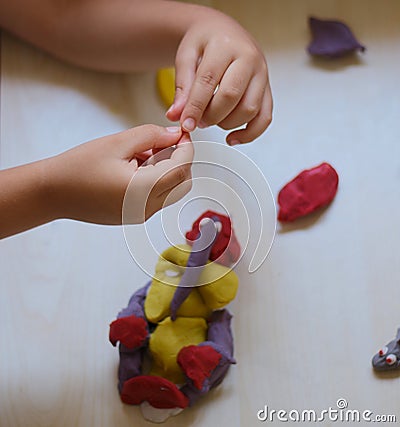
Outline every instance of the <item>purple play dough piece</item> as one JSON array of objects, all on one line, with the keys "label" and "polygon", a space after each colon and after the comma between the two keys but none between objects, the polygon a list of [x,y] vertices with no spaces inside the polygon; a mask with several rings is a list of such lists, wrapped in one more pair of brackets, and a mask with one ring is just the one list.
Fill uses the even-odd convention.
[{"label": "purple play dough piece", "polygon": [[222,356],[217,366],[212,372],[209,378],[205,380],[202,389],[200,390],[195,387],[190,379],[187,379],[187,383],[180,390],[189,398],[190,406],[191,406],[201,397],[220,384],[228,372],[230,365],[236,363],[235,359],[233,357],[233,338],[231,330],[231,320],[232,316],[227,309],[213,312],[210,321],[209,319],[207,341],[199,344],[199,346],[211,346]]},{"label": "purple play dough piece", "polygon": [[138,290],[132,295],[130,299],[127,307],[123,309],[118,313],[117,318],[121,318],[130,316],[135,315],[136,317],[145,318],[144,309],[144,302],[146,298],[148,290],[151,284],[151,280],[143,287]]},{"label": "purple play dough piece", "polygon": [[[129,349],[121,343],[119,345],[119,350],[120,360],[118,372],[118,388],[120,393],[121,393],[124,382],[129,379],[136,376],[141,375],[143,358],[147,345],[147,339],[142,348]],[[117,318],[127,317],[133,315],[146,319],[144,313],[144,304],[149,286],[152,284],[149,281],[146,285],[135,292],[130,299],[127,307],[120,311]]]},{"label": "purple play dough piece", "polygon": [[231,322],[232,316],[228,310],[224,309],[222,310],[214,311],[212,314],[208,324],[207,341],[201,345],[212,345],[215,349],[228,358],[232,358],[234,350],[233,342],[233,338],[231,330]]},{"label": "purple play dough piece", "polygon": [[334,58],[343,56],[356,50],[364,52],[366,48],[357,41],[349,27],[342,22],[334,20],[320,20],[311,16],[309,19],[309,24],[313,38],[307,49],[311,55],[322,56]]},{"label": "purple play dough piece", "polygon": [[213,220],[210,220],[200,226],[201,233],[193,244],[192,248],[185,270],[178,287],[177,287],[170,305],[171,317],[172,321],[176,319],[178,309],[190,294],[194,286],[198,283],[198,279],[209,258],[212,246],[217,236],[215,224]]},{"label": "purple play dough piece", "polygon": [[119,353],[120,359],[118,371],[118,389],[120,393],[121,393],[124,382],[136,376],[142,375],[142,365],[143,359],[146,349],[142,347],[133,350],[126,348],[123,344],[119,344]]},{"label": "purple play dough piece", "polygon": [[227,373],[231,364],[225,364],[222,366],[218,365],[216,369],[213,372],[208,380],[206,378],[203,388],[200,390],[195,387],[191,382],[186,383],[180,390],[188,397],[189,401],[189,406],[193,406],[200,398],[208,393],[211,389],[216,387],[221,384]]}]

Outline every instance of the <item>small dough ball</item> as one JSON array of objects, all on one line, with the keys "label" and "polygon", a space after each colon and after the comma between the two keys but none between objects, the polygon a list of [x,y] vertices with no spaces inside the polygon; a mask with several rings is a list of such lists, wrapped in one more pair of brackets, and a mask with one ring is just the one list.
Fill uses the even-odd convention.
[{"label": "small dough ball", "polygon": [[174,100],[175,92],[175,70],[173,66],[169,68],[164,68],[159,70],[156,77],[158,93],[162,101],[167,108],[171,106]]}]

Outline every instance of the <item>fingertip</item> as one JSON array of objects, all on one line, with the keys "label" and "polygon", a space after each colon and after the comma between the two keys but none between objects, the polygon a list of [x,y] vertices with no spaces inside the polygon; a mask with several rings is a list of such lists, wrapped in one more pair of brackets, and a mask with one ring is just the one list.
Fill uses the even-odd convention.
[{"label": "fingertip", "polygon": [[175,105],[173,102],[166,112],[166,114],[170,114],[175,109]]},{"label": "fingertip", "polygon": [[227,141],[226,141],[229,146],[233,146],[241,144],[241,142],[239,140],[235,139],[227,139]]},{"label": "fingertip", "polygon": [[165,114],[166,118],[170,120],[171,121],[178,121],[179,119],[179,113],[176,108],[175,104],[172,104]]},{"label": "fingertip", "polygon": [[180,163],[185,164],[193,162],[194,153],[194,149],[192,141],[189,134],[184,132],[181,138],[176,145],[176,149],[172,155],[171,158]]},{"label": "fingertip", "polygon": [[182,133],[182,131],[181,127],[175,126],[170,126],[172,127],[167,127],[165,128],[168,133],[177,135],[181,133]]},{"label": "fingertip", "polygon": [[230,146],[242,145],[247,144],[253,141],[255,139],[251,137],[251,136],[247,134],[247,129],[246,128],[242,129],[236,130],[227,135],[226,139],[226,143]]},{"label": "fingertip", "polygon": [[174,111],[174,104],[172,104],[165,113],[165,116],[168,117],[172,115],[173,115]]},{"label": "fingertip", "polygon": [[181,125],[183,130],[187,132],[191,132],[195,130],[196,126],[196,122],[194,118],[189,117],[184,119]]},{"label": "fingertip", "polygon": [[184,108],[185,104],[185,100],[183,96],[179,96],[176,92],[175,98],[173,103],[170,107],[165,114],[168,119],[172,121],[178,121],[180,118]]},{"label": "fingertip", "polygon": [[190,134],[187,132],[183,131],[182,134],[182,136],[179,142],[178,143],[192,142]]},{"label": "fingertip", "polygon": [[229,145],[237,145],[237,141],[241,144],[249,143],[253,141],[262,135],[267,129],[270,125],[272,121],[272,115],[269,111],[265,112],[261,111],[261,113],[248,123],[244,129],[240,129],[233,132],[227,136],[226,140]]}]

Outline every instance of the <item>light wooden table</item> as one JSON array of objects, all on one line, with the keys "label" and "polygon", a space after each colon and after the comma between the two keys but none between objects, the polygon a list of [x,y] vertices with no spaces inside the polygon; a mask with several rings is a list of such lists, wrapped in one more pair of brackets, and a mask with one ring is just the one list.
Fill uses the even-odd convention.
[{"label": "light wooden table", "polygon": [[[266,405],[276,410],[335,408],[337,399],[346,398],[350,409],[370,410],[377,414],[394,414],[400,419],[398,392],[400,379],[397,375],[375,376],[369,363],[378,347],[393,339],[400,322],[400,273],[399,236],[400,198],[399,87],[400,65],[400,5],[399,1],[291,0],[261,1],[215,0],[213,5],[233,15],[258,38],[268,58],[275,103],[275,118],[270,130],[255,143],[239,149],[256,162],[270,182],[274,193],[299,171],[327,160],[334,165],[340,176],[340,188],[335,202],[321,216],[300,222],[297,227],[279,228],[271,254],[260,270],[251,276],[240,268],[241,289],[233,308],[237,366],[232,368],[224,384],[190,410],[167,422],[166,426],[260,426],[256,413]],[[117,351],[107,342],[108,325],[135,289],[144,284],[147,278],[132,260],[125,245],[122,229],[59,221],[0,242],[0,427],[121,427],[151,425],[142,419],[139,409],[121,404],[116,389]],[[3,33],[1,49],[1,129],[0,166],[4,168],[56,154],[78,143],[144,122],[164,124],[163,109],[156,96],[153,73],[128,76],[98,74],[65,65]],[[345,20],[368,50],[356,59],[345,59],[329,63],[311,60],[304,50],[309,40],[307,15]],[[194,138],[222,141],[225,133],[215,128],[197,132]],[[328,421],[319,425],[336,425]]]}]

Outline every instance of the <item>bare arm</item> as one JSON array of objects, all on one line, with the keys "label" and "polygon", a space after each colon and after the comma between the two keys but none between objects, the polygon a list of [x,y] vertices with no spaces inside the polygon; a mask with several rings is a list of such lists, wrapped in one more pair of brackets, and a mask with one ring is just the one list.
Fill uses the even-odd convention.
[{"label": "bare arm", "polygon": [[108,71],[127,71],[148,69],[162,66],[173,65],[176,51],[183,36],[193,21],[200,19],[199,15],[208,13],[209,9],[195,5],[190,5],[171,1],[157,0],[145,1],[135,0],[0,0],[0,25],[17,36],[58,57],[81,66]]},{"label": "bare arm", "polygon": [[233,19],[216,10],[202,6],[165,0],[0,0],[0,25],[12,33],[60,58],[81,66],[107,71],[125,71],[142,70],[175,64],[176,74],[175,101],[166,115],[172,121],[179,121],[185,131],[190,132],[198,126],[217,125],[226,130],[246,125],[245,129],[232,131],[227,137],[227,142],[232,145],[251,141],[261,135],[272,120],[272,99],[266,62],[263,53],[252,36]]},{"label": "bare arm", "polygon": [[54,218],[50,203],[46,203],[46,195],[44,189],[44,172],[46,165],[45,161],[41,161],[10,169],[0,171],[0,239],[10,235],[18,233],[50,221]]},{"label": "bare arm", "polygon": [[[153,125],[144,125],[88,142],[54,157],[17,167],[0,171],[0,239],[18,233],[59,218],[66,218],[102,224],[119,225],[122,221],[122,206],[129,184],[129,215],[126,220],[133,223],[143,222],[165,205],[171,203],[171,198],[167,199],[171,191],[176,189],[177,195],[182,197],[190,188],[191,166],[193,151],[189,136],[181,132],[180,128],[164,128]],[[170,157],[151,165],[140,165],[137,159],[149,150],[158,150],[176,145]],[[135,179],[131,182],[133,175]]]}]

